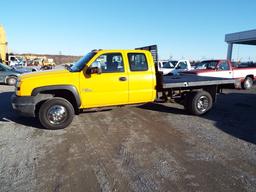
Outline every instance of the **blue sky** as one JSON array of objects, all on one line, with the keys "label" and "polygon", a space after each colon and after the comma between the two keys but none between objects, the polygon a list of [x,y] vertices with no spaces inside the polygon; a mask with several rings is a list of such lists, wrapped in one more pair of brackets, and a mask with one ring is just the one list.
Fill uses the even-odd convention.
[{"label": "blue sky", "polygon": [[[41,1],[37,0],[12,0],[12,1],[1,1],[0,23],[4,26],[6,31],[10,50],[17,53],[36,53],[61,54],[82,55],[91,50],[96,48],[113,49],[127,49],[145,45],[156,44],[159,46],[159,53],[161,58],[167,58],[172,57],[176,59],[184,58],[195,59],[218,58],[226,58],[226,53],[227,45],[224,41],[225,34],[228,33],[252,29],[256,29],[256,1],[250,0],[156,0],[99,0],[95,1],[77,0],[45,0]],[[233,58],[248,58],[256,60],[256,48],[251,46],[235,46]]]}]

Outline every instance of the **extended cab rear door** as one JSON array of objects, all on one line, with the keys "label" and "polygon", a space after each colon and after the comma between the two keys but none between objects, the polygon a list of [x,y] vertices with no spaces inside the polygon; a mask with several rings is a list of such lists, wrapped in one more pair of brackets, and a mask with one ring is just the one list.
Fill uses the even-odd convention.
[{"label": "extended cab rear door", "polygon": [[140,103],[153,101],[155,100],[156,92],[155,88],[156,84],[155,79],[155,73],[154,62],[153,60],[150,52],[141,52],[137,51],[139,52],[128,52],[127,54],[128,66],[129,88],[129,94],[128,99],[130,104],[135,103]]},{"label": "extended cab rear door", "polygon": [[93,74],[87,75],[85,70],[81,73],[80,82],[80,92],[82,96],[82,106],[85,108],[98,107],[102,107],[106,106],[128,104],[128,79],[127,70],[125,66],[123,53],[119,52],[105,52],[107,53],[98,54],[92,62],[89,67],[96,67],[100,65],[102,72],[101,74]]}]

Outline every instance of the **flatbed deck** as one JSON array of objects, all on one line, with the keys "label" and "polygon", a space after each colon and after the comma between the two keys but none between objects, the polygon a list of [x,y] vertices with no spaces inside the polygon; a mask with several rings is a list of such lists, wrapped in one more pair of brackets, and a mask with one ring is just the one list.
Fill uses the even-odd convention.
[{"label": "flatbed deck", "polygon": [[163,76],[162,77],[162,87],[163,89],[178,88],[185,88],[201,86],[220,85],[224,85],[235,84],[236,80],[234,79],[220,78],[212,77],[208,77],[198,76],[187,74],[180,74],[182,75],[174,76],[169,75]]}]

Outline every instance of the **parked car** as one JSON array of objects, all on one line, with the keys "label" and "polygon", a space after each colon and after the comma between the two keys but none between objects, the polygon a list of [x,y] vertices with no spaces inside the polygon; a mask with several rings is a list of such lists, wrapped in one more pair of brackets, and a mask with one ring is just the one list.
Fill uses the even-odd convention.
[{"label": "parked car", "polygon": [[205,60],[196,65],[195,69],[191,71],[185,72],[186,73],[195,74],[199,76],[217,77],[226,78],[230,78],[239,79],[241,83],[241,87],[244,89],[248,89],[252,88],[253,84],[254,83],[252,82],[256,80],[256,66],[250,66],[252,67],[247,66],[243,66],[243,67],[235,65],[235,64],[228,60]]},{"label": "parked car", "polygon": [[30,66],[24,67],[20,66],[18,67],[13,67],[15,70],[21,73],[25,73],[34,72],[40,71],[40,67],[36,66]]},{"label": "parked car", "polygon": [[171,61],[159,61],[158,64],[158,70],[162,72],[163,72],[164,75],[173,74],[175,75],[179,73],[180,72],[191,70],[191,65],[189,61],[187,60],[181,60],[177,61],[173,60]]},{"label": "parked car", "polygon": [[4,64],[0,63],[0,83],[9,84],[7,85],[12,85],[16,84],[17,80],[17,77],[22,73],[18,71],[13,68],[10,67]]}]

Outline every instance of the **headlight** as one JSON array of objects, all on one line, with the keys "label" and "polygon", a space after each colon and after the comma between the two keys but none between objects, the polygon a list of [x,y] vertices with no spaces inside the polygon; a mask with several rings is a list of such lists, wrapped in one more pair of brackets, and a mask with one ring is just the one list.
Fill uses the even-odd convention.
[{"label": "headlight", "polygon": [[21,82],[20,79],[18,79],[15,85],[16,88],[20,87]]},{"label": "headlight", "polygon": [[15,89],[16,95],[19,90],[20,92],[21,81],[19,77],[15,85]]}]

